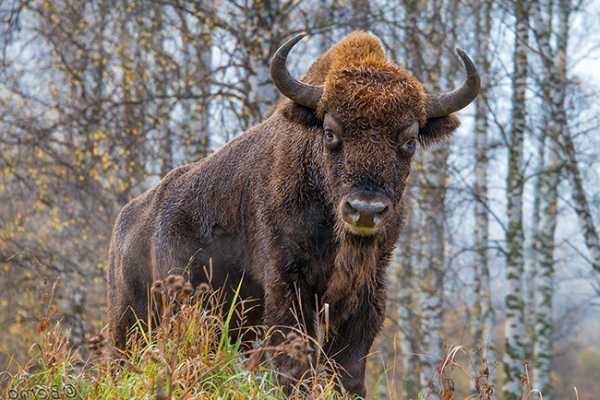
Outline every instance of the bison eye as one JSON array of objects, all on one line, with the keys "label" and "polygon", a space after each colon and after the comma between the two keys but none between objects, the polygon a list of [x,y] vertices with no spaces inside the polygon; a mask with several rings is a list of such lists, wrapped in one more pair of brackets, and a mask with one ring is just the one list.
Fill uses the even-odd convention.
[{"label": "bison eye", "polygon": [[411,139],[402,145],[402,150],[409,155],[413,155],[415,153],[417,145],[417,143],[416,139]]},{"label": "bison eye", "polygon": [[332,129],[328,128],[326,128],[324,132],[324,141],[326,146],[331,150],[332,150],[338,147],[341,142],[337,135],[334,133]]}]

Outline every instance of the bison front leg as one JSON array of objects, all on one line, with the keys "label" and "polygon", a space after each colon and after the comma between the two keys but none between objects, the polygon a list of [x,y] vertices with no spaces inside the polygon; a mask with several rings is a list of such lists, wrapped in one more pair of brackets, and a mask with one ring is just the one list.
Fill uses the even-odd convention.
[{"label": "bison front leg", "polygon": [[313,309],[311,300],[302,298],[299,290],[294,290],[293,285],[289,285],[276,279],[265,292],[264,322],[268,331],[267,345],[269,349],[272,366],[276,373],[278,383],[284,386],[287,392],[291,391],[292,387],[302,380],[310,370],[311,362],[313,357],[311,344],[307,336],[312,336],[311,326],[305,326],[304,322],[313,321]]},{"label": "bison front leg", "polygon": [[372,299],[369,295],[365,295],[363,300],[355,311],[335,331],[329,347],[329,352],[337,366],[337,370],[342,386],[349,393],[366,397],[365,376],[366,359],[376,335],[380,329],[384,316],[383,305],[379,299]]}]

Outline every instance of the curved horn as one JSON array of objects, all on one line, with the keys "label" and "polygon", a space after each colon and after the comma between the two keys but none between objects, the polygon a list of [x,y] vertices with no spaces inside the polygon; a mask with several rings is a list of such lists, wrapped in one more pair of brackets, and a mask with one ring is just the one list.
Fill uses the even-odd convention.
[{"label": "curved horn", "polygon": [[281,93],[292,100],[296,103],[315,110],[323,93],[323,87],[310,85],[297,80],[290,75],[286,65],[287,56],[293,46],[303,38],[306,34],[300,33],[290,39],[277,50],[271,60],[270,68],[272,80]]},{"label": "curved horn", "polygon": [[465,81],[462,86],[447,93],[427,95],[427,101],[426,108],[428,118],[433,118],[446,116],[463,108],[470,104],[476,97],[480,90],[480,78],[476,68],[473,62],[467,54],[461,48],[456,48],[455,51],[458,56],[463,62],[467,76]]}]

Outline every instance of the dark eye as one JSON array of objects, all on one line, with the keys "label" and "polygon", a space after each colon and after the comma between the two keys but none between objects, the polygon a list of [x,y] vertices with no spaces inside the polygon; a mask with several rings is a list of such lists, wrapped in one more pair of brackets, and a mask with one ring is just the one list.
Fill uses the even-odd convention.
[{"label": "dark eye", "polygon": [[417,143],[416,139],[411,139],[402,145],[402,150],[406,153],[410,155],[412,155],[415,153],[417,145]]},{"label": "dark eye", "polygon": [[338,137],[333,131],[332,129],[328,128],[326,128],[324,132],[324,140],[325,144],[329,149],[333,149],[340,145],[340,140]]}]

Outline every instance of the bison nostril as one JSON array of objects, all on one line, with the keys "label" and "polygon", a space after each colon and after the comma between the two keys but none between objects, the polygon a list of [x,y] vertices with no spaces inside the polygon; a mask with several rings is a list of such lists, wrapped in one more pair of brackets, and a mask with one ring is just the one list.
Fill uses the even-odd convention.
[{"label": "bison nostril", "polygon": [[391,207],[391,203],[385,196],[364,192],[358,192],[347,196],[343,202],[341,210],[343,219],[353,233],[363,236],[368,236],[373,234],[378,231]]},{"label": "bison nostril", "polygon": [[358,211],[354,206],[352,201],[350,200],[349,200],[345,202],[345,205],[348,211],[351,212],[358,212]]},{"label": "bison nostril", "polygon": [[346,201],[344,205],[345,205],[345,209],[344,211],[347,216],[351,219],[353,223],[356,223],[359,219],[361,214],[359,210],[354,207],[351,202],[352,201]]},{"label": "bison nostril", "polygon": [[371,215],[371,216],[383,214],[387,211],[388,207],[385,203],[378,201],[365,201],[357,199],[351,199],[346,202],[351,212],[367,215]]}]

